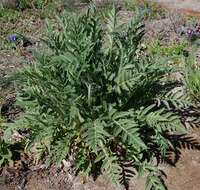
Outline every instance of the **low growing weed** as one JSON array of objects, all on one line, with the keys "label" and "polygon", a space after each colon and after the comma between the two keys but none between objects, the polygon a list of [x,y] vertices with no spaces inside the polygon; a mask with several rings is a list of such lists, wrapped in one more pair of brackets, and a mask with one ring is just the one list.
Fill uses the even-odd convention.
[{"label": "low growing weed", "polygon": [[153,40],[149,43],[148,43],[147,47],[147,51],[151,54],[155,55],[159,55],[166,58],[172,65],[183,65],[185,64],[185,60],[184,57],[187,57],[189,53],[188,53],[187,49],[189,46],[189,42],[185,40],[184,40],[177,42],[170,42],[169,44],[163,45],[162,45],[160,40],[156,39],[154,40]]},{"label": "low growing weed", "polygon": [[13,23],[17,21],[21,14],[19,11],[11,9],[1,8],[0,9],[0,21],[3,22],[8,23],[6,22],[11,22]]},{"label": "low growing weed", "polygon": [[166,56],[168,57],[182,55],[184,54],[184,52],[189,45],[189,44],[186,40],[184,41],[185,40],[178,42],[170,42],[170,43],[165,45],[161,45],[161,42],[158,40],[153,40],[151,41],[153,42],[149,43],[148,48],[150,54],[160,54],[162,56]]},{"label": "low growing weed", "polygon": [[44,6],[50,1],[46,0],[20,0],[19,3],[18,8],[22,9],[31,8],[41,9],[45,7]]},{"label": "low growing weed", "polygon": [[166,10],[164,9],[156,3],[145,1],[147,0],[125,0],[125,3],[128,10],[137,11],[139,10],[144,12],[145,13],[145,17],[148,19],[158,19],[165,18],[166,16]]}]

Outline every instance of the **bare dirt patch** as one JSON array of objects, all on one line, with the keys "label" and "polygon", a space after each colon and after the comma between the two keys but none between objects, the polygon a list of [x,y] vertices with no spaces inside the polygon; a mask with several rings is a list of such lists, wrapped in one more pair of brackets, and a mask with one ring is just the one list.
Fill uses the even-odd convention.
[{"label": "bare dirt patch", "polygon": [[185,14],[193,16],[198,16],[199,18],[200,14],[200,2],[197,0],[150,0],[148,1],[156,2],[162,4],[166,7],[170,9],[174,9],[176,11],[181,12]]}]

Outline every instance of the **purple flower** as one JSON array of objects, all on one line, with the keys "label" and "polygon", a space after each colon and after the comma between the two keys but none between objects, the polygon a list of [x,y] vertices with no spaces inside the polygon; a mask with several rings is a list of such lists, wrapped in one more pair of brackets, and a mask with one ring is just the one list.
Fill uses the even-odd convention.
[{"label": "purple flower", "polygon": [[189,29],[187,32],[187,35],[188,37],[192,37],[194,34],[194,30],[193,29]]},{"label": "purple flower", "polygon": [[11,42],[15,42],[17,40],[17,36],[14,34],[15,35],[11,35],[10,34],[9,39]]},{"label": "purple flower", "polygon": [[200,36],[200,26],[197,26],[196,29],[196,31],[195,31],[198,36]]}]

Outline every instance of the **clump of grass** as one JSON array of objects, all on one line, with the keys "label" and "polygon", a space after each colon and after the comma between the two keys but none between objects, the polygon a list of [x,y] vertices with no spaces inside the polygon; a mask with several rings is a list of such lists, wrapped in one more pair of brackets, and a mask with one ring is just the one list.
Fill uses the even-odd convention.
[{"label": "clump of grass", "polygon": [[147,19],[158,19],[165,18],[166,16],[166,10],[164,9],[159,5],[157,3],[149,2],[146,0],[126,0],[125,3],[127,9],[130,10],[135,11],[139,10],[144,12],[146,16]]},{"label": "clump of grass", "polygon": [[41,9],[49,2],[45,0],[20,0],[19,3],[19,8],[21,9],[32,8]]},{"label": "clump of grass", "polygon": [[186,76],[185,79],[185,85],[186,85],[191,98],[196,101],[197,105],[199,103],[200,97],[200,67],[197,61],[197,59],[195,53],[196,53],[196,49],[193,49],[191,54],[190,55],[186,60],[186,64],[185,66],[187,70]]},{"label": "clump of grass", "polygon": [[185,50],[188,46],[189,45],[187,41],[185,40],[183,40],[179,42],[172,42],[167,45],[162,45],[160,40],[154,40],[150,42],[148,46],[148,50],[150,53],[151,54],[160,54],[162,56],[166,56],[166,57],[182,55],[184,54]]},{"label": "clump of grass", "polygon": [[189,42],[185,40],[184,40],[177,42],[171,42],[167,44],[163,45],[161,41],[157,39],[158,40],[154,40],[148,43],[147,48],[148,53],[154,55],[158,55],[165,58],[165,59],[169,61],[167,62],[171,65],[178,65],[180,66],[185,64],[185,60],[184,58],[188,56],[187,46],[188,48],[189,46]]},{"label": "clump of grass", "polygon": [[21,14],[19,11],[11,9],[4,8],[0,8],[0,21],[5,22],[15,22],[17,21]]}]

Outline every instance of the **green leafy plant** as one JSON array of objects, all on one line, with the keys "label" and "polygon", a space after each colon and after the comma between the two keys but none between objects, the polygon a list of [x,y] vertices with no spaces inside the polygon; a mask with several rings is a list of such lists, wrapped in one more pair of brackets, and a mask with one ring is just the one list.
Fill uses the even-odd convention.
[{"label": "green leafy plant", "polygon": [[[55,25],[48,24],[48,35],[44,40],[49,50],[44,53],[35,53],[36,63],[16,73],[14,77],[15,81],[18,86],[18,104],[27,111],[6,129],[7,139],[12,130],[18,130],[24,128],[29,129],[31,133],[28,139],[26,148],[31,151],[35,147],[40,147],[39,152],[43,151],[42,157],[48,165],[54,163],[61,164],[62,160],[73,157],[76,168],[88,175],[100,171],[116,184],[122,183],[127,184],[129,177],[136,173],[140,175],[148,174],[146,189],[165,189],[162,182],[160,173],[154,161],[156,157],[165,158],[169,143],[165,135],[169,132],[186,133],[179,116],[174,111],[188,106],[184,96],[171,92],[181,84],[169,81],[167,76],[175,71],[159,57],[146,56],[142,57],[137,57],[137,50],[144,33],[144,27],[141,16],[137,16],[127,25],[118,25],[117,10],[113,9],[109,14],[106,23],[102,23],[96,13],[95,8],[91,8],[85,14],[77,15],[64,15],[58,18],[59,22]],[[166,93],[171,91],[170,95]],[[126,168],[130,166],[131,170]]]}]

